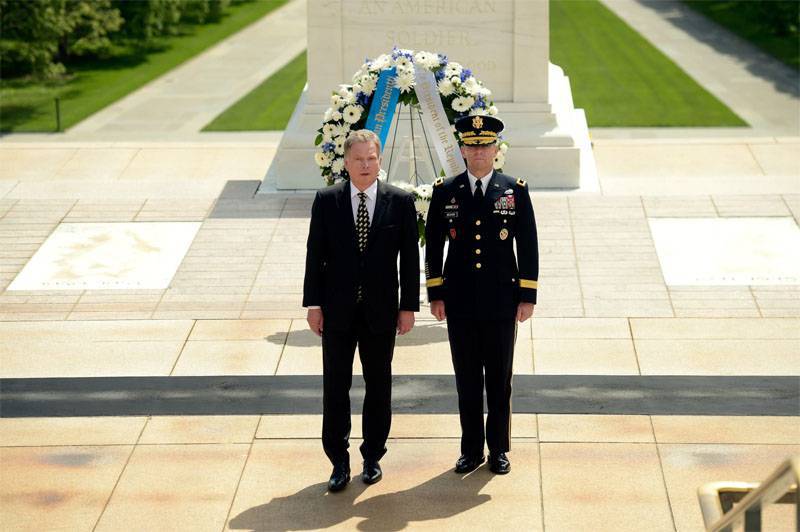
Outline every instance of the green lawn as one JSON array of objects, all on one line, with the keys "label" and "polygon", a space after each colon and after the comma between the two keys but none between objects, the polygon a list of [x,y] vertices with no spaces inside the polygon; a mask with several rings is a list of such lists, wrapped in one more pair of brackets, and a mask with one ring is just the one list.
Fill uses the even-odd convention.
[{"label": "green lawn", "polygon": [[303,52],[268,79],[217,117],[202,130],[206,131],[282,130],[284,130],[306,82],[306,53]]},{"label": "green lawn", "polygon": [[590,127],[742,126],[747,124],[644,39],[596,0],[550,0],[550,29],[551,61],[562,67],[570,79],[575,107],[585,109]]},{"label": "green lawn", "polygon": [[191,34],[165,38],[160,43],[160,49],[149,53],[137,52],[132,48],[126,53],[104,61],[94,61],[68,66],[75,75],[64,84],[44,86],[40,83],[34,83],[18,80],[0,80],[0,132],[21,132],[54,131],[56,127],[54,107],[54,98],[58,96],[61,101],[61,117],[62,129],[66,129],[111,103],[117,100],[262,17],[287,0],[259,0],[232,6],[220,22],[193,27]]},{"label": "green lawn", "polygon": [[797,20],[800,13],[800,4],[795,0],[780,0],[780,5],[775,4],[774,8],[788,10],[795,22],[794,31],[790,31],[783,35],[777,35],[772,32],[763,24],[754,24],[751,14],[751,8],[760,6],[743,4],[742,0],[683,0],[687,5],[768,53],[794,69],[800,70],[800,36],[798,36]]}]

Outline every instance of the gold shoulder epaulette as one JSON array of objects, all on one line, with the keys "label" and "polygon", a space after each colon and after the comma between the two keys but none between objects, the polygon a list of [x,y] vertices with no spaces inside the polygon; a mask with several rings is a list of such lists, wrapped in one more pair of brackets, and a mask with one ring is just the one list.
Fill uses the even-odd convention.
[{"label": "gold shoulder epaulette", "polygon": [[526,185],[526,181],[523,179],[517,179],[516,184],[523,187]]},{"label": "gold shoulder epaulette", "polygon": [[443,184],[444,180],[444,178],[439,178],[434,182],[433,186],[439,186]]}]

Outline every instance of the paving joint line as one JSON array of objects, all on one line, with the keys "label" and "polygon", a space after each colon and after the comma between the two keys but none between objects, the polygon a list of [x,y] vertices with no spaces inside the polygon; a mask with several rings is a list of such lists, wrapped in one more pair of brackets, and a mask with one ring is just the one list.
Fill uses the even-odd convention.
[{"label": "paving joint line", "polygon": [[566,197],[566,201],[568,218],[570,225],[570,231],[572,248],[576,271],[576,275],[578,283],[579,294],[581,305],[581,317],[586,317],[586,311],[584,294],[583,289],[583,281],[581,278],[581,272],[578,257],[572,209],[570,197]]},{"label": "paving joint line", "polygon": [[143,433],[151,417],[147,416],[140,430],[135,442],[131,446],[131,450],[110,492],[106,500],[102,510],[98,516],[92,529],[92,532],[96,530],[103,516],[106,512],[108,506],[125,472],[140,441]]},{"label": "paving joint line", "polygon": [[251,457],[254,444],[257,440],[257,435],[264,415],[258,417],[259,418],[249,445],[247,455],[244,460],[242,466],[226,515],[225,520],[222,527],[221,532],[226,532],[227,525],[229,522],[233,506],[240,489],[241,483],[243,476]]}]

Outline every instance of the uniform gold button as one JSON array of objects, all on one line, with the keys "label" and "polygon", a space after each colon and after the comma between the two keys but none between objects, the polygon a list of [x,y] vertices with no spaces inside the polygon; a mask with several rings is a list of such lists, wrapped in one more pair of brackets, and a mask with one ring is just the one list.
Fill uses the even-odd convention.
[{"label": "uniform gold button", "polygon": [[476,263],[476,268],[479,269],[482,267],[481,263]]},{"label": "uniform gold button", "polygon": [[481,235],[480,234],[476,234],[475,237],[476,240],[480,240],[481,239]]},{"label": "uniform gold button", "polygon": [[503,219],[503,223],[507,223],[507,219]]},{"label": "uniform gold button", "polygon": [[481,224],[481,220],[476,220],[475,224],[476,226],[480,226]]},{"label": "uniform gold button", "polygon": [[481,249],[476,249],[475,252],[476,255],[480,255],[481,253]]}]

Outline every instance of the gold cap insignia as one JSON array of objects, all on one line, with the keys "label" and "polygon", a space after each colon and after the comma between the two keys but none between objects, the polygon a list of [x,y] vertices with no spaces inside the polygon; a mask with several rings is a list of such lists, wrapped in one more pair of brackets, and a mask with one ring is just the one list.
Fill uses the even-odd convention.
[{"label": "gold cap insignia", "polygon": [[481,116],[477,115],[472,120],[472,127],[475,129],[479,129],[483,128],[483,120]]}]

